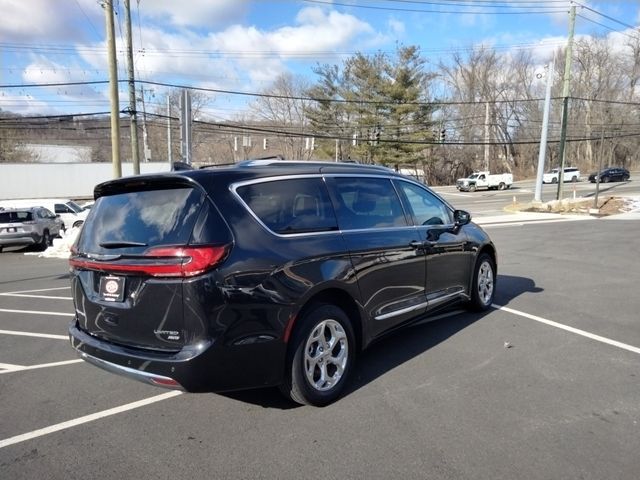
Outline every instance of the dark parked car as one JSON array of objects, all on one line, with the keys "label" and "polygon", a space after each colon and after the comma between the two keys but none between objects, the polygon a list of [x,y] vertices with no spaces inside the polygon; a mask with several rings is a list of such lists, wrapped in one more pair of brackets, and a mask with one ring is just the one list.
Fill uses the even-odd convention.
[{"label": "dark parked car", "polygon": [[[611,181],[625,181],[629,180],[630,176],[629,171],[623,168],[606,168],[601,171],[599,175],[600,177],[600,182],[607,183]],[[598,176],[598,172],[593,172],[589,177],[589,181],[593,183],[597,182]]]},{"label": "dark parked car", "polygon": [[469,213],[455,209],[423,185],[384,167],[314,162],[253,161],[234,166],[123,178],[96,186],[95,201],[70,257],[76,318],[69,327],[71,343],[83,359],[105,369],[164,387],[198,391],[222,391],[278,385],[289,398],[303,404],[325,405],[338,397],[354,367],[357,353],[390,330],[428,317],[437,311],[460,301],[480,311],[492,305],[496,276],[496,249],[485,232],[471,221]]}]

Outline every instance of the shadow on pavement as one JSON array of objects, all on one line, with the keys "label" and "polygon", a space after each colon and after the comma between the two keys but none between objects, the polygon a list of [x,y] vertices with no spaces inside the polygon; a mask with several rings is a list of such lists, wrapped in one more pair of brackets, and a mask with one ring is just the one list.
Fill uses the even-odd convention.
[{"label": "shadow on pavement", "polygon": [[[343,396],[347,396],[402,364],[418,356],[491,313],[491,309],[483,313],[464,312],[457,315],[429,322],[415,324],[410,327],[399,329],[377,341],[366,350],[360,354],[355,370],[351,373],[350,383],[346,388]],[[536,286],[535,282],[529,278],[505,275],[498,275],[495,302],[505,306],[512,300],[525,293],[539,293],[544,290]],[[265,408],[290,409],[299,406],[286,400],[279,392],[277,388],[269,388],[222,394],[232,399],[261,406]],[[459,305],[445,310],[439,310],[438,314],[459,309]]]},{"label": "shadow on pavement", "polygon": [[[599,189],[599,194],[615,193],[611,191],[617,188],[628,184],[630,181],[626,181],[622,182],[608,183],[601,182]],[[583,197],[587,198],[591,197],[595,197],[595,190],[594,191],[583,195]],[[595,188],[595,183],[593,187]]]}]

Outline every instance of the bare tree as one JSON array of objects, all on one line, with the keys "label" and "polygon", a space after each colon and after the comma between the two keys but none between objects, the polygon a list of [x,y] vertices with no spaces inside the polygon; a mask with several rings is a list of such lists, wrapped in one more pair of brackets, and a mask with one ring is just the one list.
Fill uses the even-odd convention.
[{"label": "bare tree", "polygon": [[307,112],[310,102],[305,96],[310,86],[307,80],[303,77],[290,74],[282,74],[274,80],[273,84],[262,92],[260,97],[251,105],[251,111],[255,119],[260,122],[263,128],[270,130],[275,137],[275,141],[285,158],[307,160],[313,155],[309,142],[305,140],[310,134],[308,123]]}]

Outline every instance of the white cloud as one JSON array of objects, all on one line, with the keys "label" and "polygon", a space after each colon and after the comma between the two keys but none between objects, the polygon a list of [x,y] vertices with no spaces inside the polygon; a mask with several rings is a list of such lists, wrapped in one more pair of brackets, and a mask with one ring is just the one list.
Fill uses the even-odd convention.
[{"label": "white cloud", "polygon": [[[23,70],[22,76],[25,83],[32,84],[65,83],[73,81],[72,69],[76,69],[77,65],[64,65],[56,63],[41,55],[33,55],[34,60]],[[103,95],[97,92],[87,85],[71,85],[62,87],[46,87],[49,91],[58,95],[60,99],[94,101],[104,99]]]},{"label": "white cloud", "polygon": [[28,116],[31,115],[40,115],[53,113],[57,113],[51,105],[45,101],[37,99],[28,93],[15,94],[10,92],[0,91],[0,109],[13,112],[18,112],[22,115]]},{"label": "white cloud", "polygon": [[2,4],[2,20],[0,23],[0,40],[14,42],[37,38],[65,38],[65,29],[67,22],[64,15],[51,16],[47,0],[35,0],[31,1],[17,0],[4,0]]},{"label": "white cloud", "polygon": [[211,27],[239,20],[246,12],[248,0],[186,0],[182,1],[170,0],[151,0],[144,3],[140,13],[159,20],[168,20],[171,24],[182,27],[206,26]]},{"label": "white cloud", "polygon": [[388,22],[389,27],[392,33],[397,36],[401,36],[405,34],[406,30],[405,24],[401,21],[392,18]]},{"label": "white cloud", "polygon": [[[351,46],[356,39],[375,36],[371,26],[351,15],[314,8],[305,8],[298,13],[295,26],[284,26],[270,31],[261,30],[254,26],[233,25],[221,31],[204,35],[187,31],[170,33],[160,28],[143,28],[141,34],[144,54],[137,53],[136,67],[154,79],[168,75],[176,77],[187,75],[191,78],[199,78],[198,85],[206,84],[218,88],[246,89],[272,80],[287,69],[285,63],[290,60],[297,60],[311,52],[340,50]],[[107,69],[104,42],[98,44],[77,46],[81,58],[95,68]],[[243,78],[249,80],[252,85],[237,86]],[[134,36],[135,50],[139,52],[138,36]]]},{"label": "white cloud", "polygon": [[[191,0],[180,2],[173,0],[151,0],[140,3],[141,26],[135,25],[133,37],[136,79],[228,90],[257,91],[269,85],[279,75],[300,66],[303,62],[315,62],[319,57],[313,53],[364,49],[372,45],[381,45],[393,40],[391,32],[404,33],[404,23],[394,20],[387,23],[387,32],[378,32],[368,23],[353,15],[336,11],[331,8],[306,7],[299,9],[293,21],[270,27],[242,24],[241,18],[250,4],[249,0]],[[15,76],[20,71],[24,83],[60,83],[74,81],[105,80],[108,71],[106,43],[104,39],[104,12],[96,0],[4,0],[3,20],[0,24],[0,40],[8,42],[43,45],[37,48],[24,49],[11,55],[8,65]],[[82,104],[85,111],[107,99],[105,86],[79,86],[66,88],[38,88],[32,92],[39,100],[54,99],[53,108]],[[123,41],[116,22],[119,79],[126,79]],[[60,54],[45,47],[46,42],[76,46],[74,51],[70,49]],[[136,25],[138,9],[132,1],[133,18]],[[26,103],[16,111],[28,111],[31,107]],[[225,21],[221,29],[218,21]]]},{"label": "white cloud", "polygon": [[102,11],[95,0],[23,0],[2,0],[2,20],[0,24],[0,41],[16,43],[26,41],[59,41],[76,40],[83,37],[90,28],[102,32],[104,21],[100,22]]},{"label": "white cloud", "polygon": [[286,52],[293,50],[299,52],[325,50],[331,50],[348,45],[350,41],[359,35],[373,33],[373,28],[368,24],[351,15],[333,11],[327,12],[319,8],[312,7],[302,9],[296,18],[298,25],[291,27],[283,27],[265,35],[265,38],[273,48],[286,56]]}]

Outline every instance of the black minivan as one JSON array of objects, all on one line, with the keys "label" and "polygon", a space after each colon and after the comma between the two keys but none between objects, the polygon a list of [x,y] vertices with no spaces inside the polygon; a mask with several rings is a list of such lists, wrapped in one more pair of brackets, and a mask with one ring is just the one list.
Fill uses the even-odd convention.
[{"label": "black minivan", "polygon": [[69,258],[76,316],[69,329],[71,343],[84,360],[108,370],[164,387],[195,391],[225,391],[276,385],[294,402],[324,406],[339,397],[360,351],[391,330],[425,318],[459,301],[479,311],[492,306],[497,270],[496,249],[485,232],[471,221],[469,213],[455,209],[424,185],[384,167],[322,162],[250,161],[233,166],[129,177],[102,183],[95,188],[95,202]]}]

